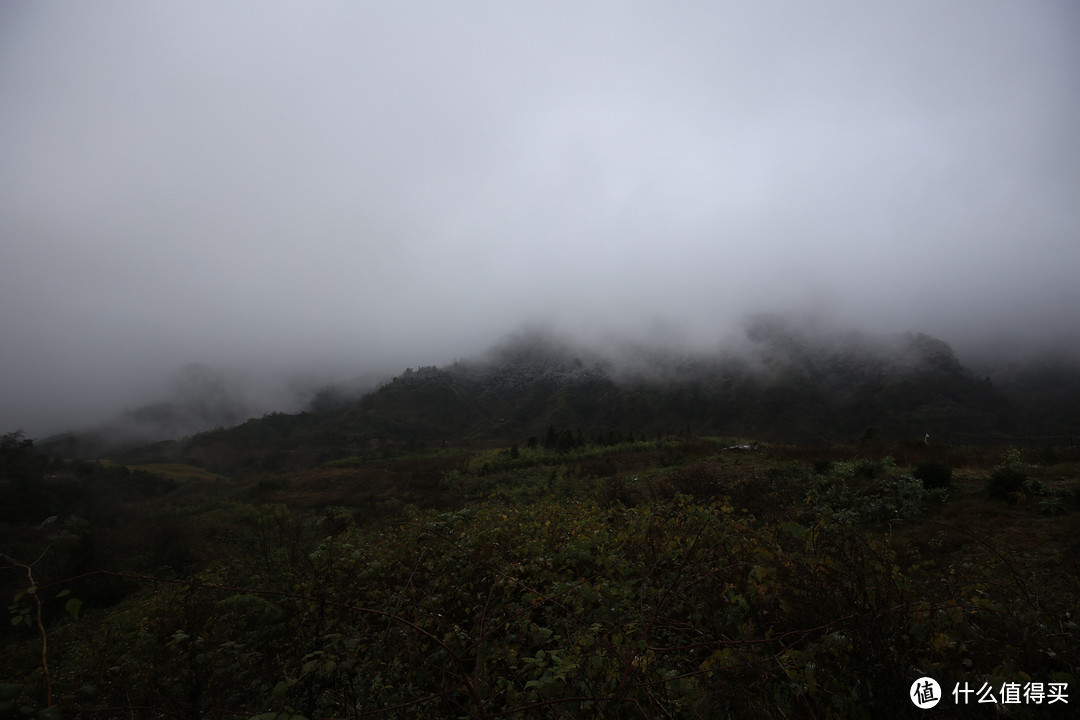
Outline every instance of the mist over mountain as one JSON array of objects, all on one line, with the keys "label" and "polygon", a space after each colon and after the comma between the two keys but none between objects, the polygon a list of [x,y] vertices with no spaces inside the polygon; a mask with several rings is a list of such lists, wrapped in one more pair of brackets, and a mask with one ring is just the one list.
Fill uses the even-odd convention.
[{"label": "mist over mountain", "polygon": [[0,703],[26,717],[453,717],[570,716],[909,717],[911,680],[925,673],[976,687],[988,678],[1067,684],[1077,677],[1076,577],[1061,559],[1079,557],[1077,450],[1080,428],[1080,3],[1073,0],[681,0],[177,1],[0,1],[0,537],[12,623],[0,623]]},{"label": "mist over mountain", "polygon": [[[109,451],[136,462],[182,460],[228,474],[293,469],[334,459],[420,445],[504,445],[544,442],[606,442],[619,438],[681,433],[816,444],[907,443],[1069,445],[1080,439],[1080,363],[1070,356],[1046,356],[1040,361],[998,366],[992,374],[974,372],[945,341],[920,333],[874,335],[859,331],[826,332],[774,314],[748,319],[742,341],[709,350],[614,341],[590,342],[534,325],[511,334],[485,352],[445,364],[407,368],[364,393],[356,387],[323,386],[301,402],[240,420],[253,406],[206,368],[188,368],[183,379],[194,392],[182,403],[146,407],[125,415],[124,421],[142,425],[143,439],[174,441],[136,449],[133,435],[113,437],[104,432],[56,437],[41,443],[51,453],[91,456]],[[185,420],[184,439],[173,430]],[[205,432],[187,433],[201,421]]]},{"label": "mist over mountain", "polygon": [[[695,356],[748,342],[750,367],[825,372],[827,350],[787,332],[787,345],[746,338],[742,320],[753,313],[826,318],[825,335],[855,330],[874,338],[915,331],[948,342],[964,365],[1079,349],[1080,265],[1080,44],[1080,8],[1066,1],[961,0],[944,3],[648,2],[440,3],[102,2],[3,3],[0,18],[0,352],[0,425],[40,437],[134,413],[133,427],[177,432],[304,404],[300,396],[363,372],[446,365],[495,344],[524,320],[583,341],[591,352],[618,357],[617,373],[680,373],[671,355]],[[174,395],[173,374],[188,363],[252,376],[204,401],[197,386]],[[329,407],[350,399],[324,392],[316,406]]]},{"label": "mist over mountain", "polygon": [[42,439],[44,446],[73,456],[94,456],[164,440],[173,440],[215,428],[231,427],[251,418],[274,412],[298,412],[305,409],[326,410],[354,401],[387,377],[381,373],[363,373],[331,385],[326,380],[297,374],[282,376],[255,373],[236,368],[221,368],[192,363],[181,367],[170,379],[165,389],[153,401],[132,407],[87,427],[72,427],[66,432]]}]

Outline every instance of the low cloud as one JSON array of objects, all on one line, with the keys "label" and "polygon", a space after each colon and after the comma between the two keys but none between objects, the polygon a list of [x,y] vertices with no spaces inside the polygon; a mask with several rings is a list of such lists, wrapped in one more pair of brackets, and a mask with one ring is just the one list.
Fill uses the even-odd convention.
[{"label": "low cloud", "polygon": [[1078,345],[1080,188],[1078,11],[1068,3],[970,2],[853,7],[848,3],[688,3],[675,8],[644,3],[436,4],[95,3],[91,5],[21,4],[0,9],[0,287],[1,424],[35,435],[85,424],[161,397],[176,370],[191,362],[281,377],[349,378],[366,371],[441,363],[480,352],[524,322],[546,323],[570,334],[711,346],[739,333],[741,319],[760,312],[807,313],[876,332],[922,331],[946,339],[962,352]]}]

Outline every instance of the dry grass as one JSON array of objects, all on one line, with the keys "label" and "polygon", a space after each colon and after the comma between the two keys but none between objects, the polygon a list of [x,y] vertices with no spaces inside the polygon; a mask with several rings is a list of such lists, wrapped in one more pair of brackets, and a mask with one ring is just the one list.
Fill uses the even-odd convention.
[{"label": "dry grass", "polygon": [[129,469],[142,470],[179,482],[190,481],[228,481],[225,477],[208,471],[198,466],[174,463],[150,463],[152,464],[131,465]]}]

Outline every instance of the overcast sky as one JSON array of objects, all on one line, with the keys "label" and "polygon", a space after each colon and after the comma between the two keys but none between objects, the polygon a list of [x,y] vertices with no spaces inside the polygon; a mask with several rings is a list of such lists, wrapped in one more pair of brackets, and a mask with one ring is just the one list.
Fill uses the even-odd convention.
[{"label": "overcast sky", "polygon": [[379,365],[402,368],[474,355],[526,321],[586,334],[651,333],[713,344],[750,312],[812,310],[873,331],[925,331],[965,348],[995,338],[1035,343],[1080,341],[1080,5],[1070,0],[847,2],[131,2],[4,2],[0,18],[0,432],[23,428],[33,435],[71,427],[135,402],[188,362],[274,373],[297,370],[348,376]]}]

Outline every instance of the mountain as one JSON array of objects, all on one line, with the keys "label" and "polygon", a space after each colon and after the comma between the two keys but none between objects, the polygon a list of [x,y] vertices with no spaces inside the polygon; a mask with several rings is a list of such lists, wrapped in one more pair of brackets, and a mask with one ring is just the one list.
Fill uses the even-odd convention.
[{"label": "mountain", "polygon": [[128,409],[88,430],[63,433],[45,438],[37,443],[39,447],[54,454],[71,457],[99,457],[119,454],[151,444],[173,440],[218,428],[233,427],[251,418],[284,410],[295,413],[303,407],[314,412],[339,408],[354,402],[387,376],[376,372],[360,374],[346,384],[319,387],[317,382],[308,378],[294,377],[283,380],[234,368],[222,368],[190,363],[176,371],[160,399]]},{"label": "mountain", "polygon": [[1049,366],[1023,365],[992,379],[966,368],[946,342],[917,332],[882,337],[853,332],[825,334],[776,317],[762,317],[747,325],[745,345],[711,353],[658,348],[595,347],[540,331],[518,333],[478,358],[407,370],[351,403],[331,389],[322,392],[337,402],[312,403],[306,413],[274,413],[177,441],[128,450],[122,457],[129,463],[180,459],[225,474],[262,473],[296,469],[344,457],[386,453],[417,446],[603,442],[675,432],[824,444],[866,442],[923,442],[928,434],[934,443],[955,444],[1019,441],[1069,442],[1072,428],[1079,427],[1080,372],[1064,358]]}]

